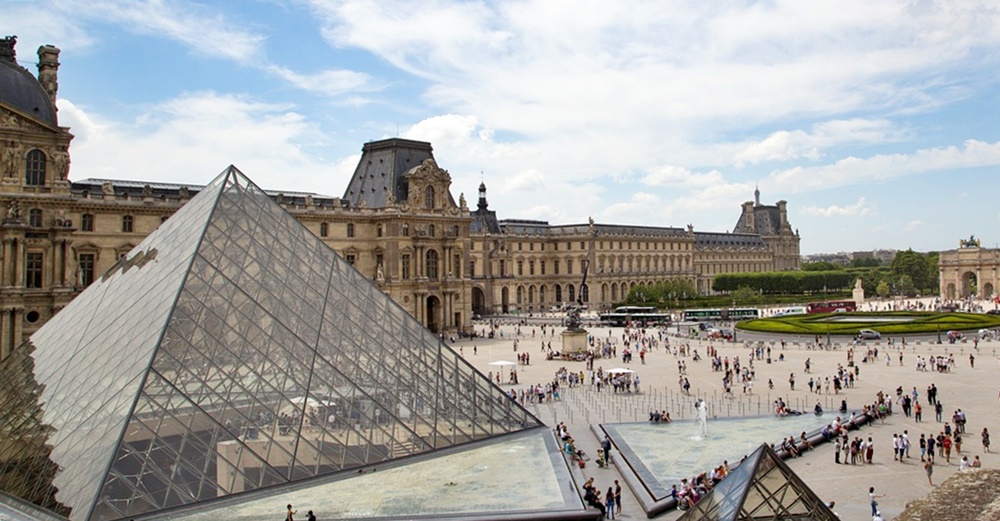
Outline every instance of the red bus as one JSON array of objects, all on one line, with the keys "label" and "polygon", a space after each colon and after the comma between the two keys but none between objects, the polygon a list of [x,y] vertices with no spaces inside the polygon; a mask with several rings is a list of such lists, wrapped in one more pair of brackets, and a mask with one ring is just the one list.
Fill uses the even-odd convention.
[{"label": "red bus", "polygon": [[852,312],[856,311],[856,302],[852,300],[840,300],[836,301],[814,302],[807,305],[806,308],[807,313],[823,313],[846,312]]}]

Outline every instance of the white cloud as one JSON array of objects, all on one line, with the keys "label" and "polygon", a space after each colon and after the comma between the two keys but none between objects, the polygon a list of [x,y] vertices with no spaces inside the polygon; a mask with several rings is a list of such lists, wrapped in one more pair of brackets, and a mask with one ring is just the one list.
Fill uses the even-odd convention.
[{"label": "white cloud", "polygon": [[951,146],[918,150],[912,153],[882,154],[866,158],[848,157],[831,164],[809,167],[797,167],[775,172],[769,176],[770,181],[790,192],[816,191],[830,188],[888,180],[921,173],[987,166],[1000,165],[1000,142],[989,143],[976,140],[966,140],[962,147]]},{"label": "white cloud", "polygon": [[850,217],[867,216],[874,213],[874,209],[867,202],[865,197],[860,197],[856,203],[843,206],[833,205],[826,207],[820,207],[812,206],[806,207],[801,210],[803,214],[824,217]]},{"label": "white cloud", "polygon": [[656,168],[652,171],[641,178],[640,182],[645,185],[649,186],[664,187],[700,187],[717,184],[723,181],[722,173],[714,170],[704,173],[695,173],[683,167],[671,165],[667,165]]},{"label": "white cloud", "polygon": [[912,231],[921,229],[924,225],[923,221],[918,219],[914,219],[909,222],[906,227],[906,231]]},{"label": "white cloud", "polygon": [[268,65],[264,68],[269,72],[283,79],[289,83],[306,91],[323,94],[329,96],[340,96],[347,93],[370,92],[380,90],[380,86],[376,86],[368,74],[349,70],[326,70],[313,74],[301,74],[284,67],[276,65]]},{"label": "white cloud", "polygon": [[[319,131],[288,105],[262,103],[247,97],[197,91],[169,100],[139,113],[132,122],[102,119],[68,100],[60,100],[62,124],[71,126],[77,134],[71,153],[75,164],[87,164],[86,171],[70,170],[71,179],[86,177],[130,179],[198,184],[205,184],[231,163],[236,165],[262,187],[294,190],[329,184],[328,178],[331,167],[321,163],[307,151],[305,144],[322,140]],[[341,188],[335,191],[323,195],[340,195]]]},{"label": "white cloud", "polygon": [[905,133],[895,129],[892,122],[884,119],[872,120],[856,118],[847,120],[830,120],[815,124],[809,131],[801,130],[784,130],[776,131],[761,141],[746,143],[744,148],[735,154],[734,161],[737,166],[773,161],[785,161],[799,159],[819,160],[827,148],[850,143],[883,143],[901,140]]}]

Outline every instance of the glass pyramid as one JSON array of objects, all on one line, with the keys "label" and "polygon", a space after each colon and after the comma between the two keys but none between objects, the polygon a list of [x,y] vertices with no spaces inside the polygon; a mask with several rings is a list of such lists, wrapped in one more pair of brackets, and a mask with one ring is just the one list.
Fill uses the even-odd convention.
[{"label": "glass pyramid", "polygon": [[678,519],[678,521],[746,521],[751,520],[834,521],[838,519],[820,498],[793,472],[767,444],[762,444],[723,480]]},{"label": "glass pyramid", "polygon": [[512,401],[268,197],[233,166],[216,179],[0,364],[0,403],[9,404],[0,419],[0,490],[73,519],[118,519],[333,473],[542,426],[541,422]]}]

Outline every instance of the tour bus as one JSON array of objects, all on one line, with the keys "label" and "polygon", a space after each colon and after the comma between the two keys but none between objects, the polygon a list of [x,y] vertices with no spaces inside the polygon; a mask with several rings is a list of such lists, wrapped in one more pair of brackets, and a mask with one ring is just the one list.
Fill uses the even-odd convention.
[{"label": "tour bus", "polygon": [[600,314],[600,321],[602,325],[619,327],[629,325],[647,326],[654,325],[667,325],[671,322],[671,318],[670,314],[660,312],[657,308],[650,306],[619,306],[612,312]]},{"label": "tour bus", "polygon": [[683,316],[685,321],[696,321],[700,322],[709,321],[717,321],[721,320],[728,321],[739,321],[759,318],[759,310],[755,308],[724,308],[722,309],[691,309],[685,310]]},{"label": "tour bus", "polygon": [[807,305],[806,309],[807,313],[825,313],[848,312],[852,312],[856,311],[856,302],[852,300],[839,300],[837,301],[814,302]]}]

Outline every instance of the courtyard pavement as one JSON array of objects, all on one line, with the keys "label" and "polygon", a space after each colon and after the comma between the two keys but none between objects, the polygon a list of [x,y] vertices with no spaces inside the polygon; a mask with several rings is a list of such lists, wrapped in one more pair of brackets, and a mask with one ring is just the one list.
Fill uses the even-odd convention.
[{"label": "courtyard pavement", "polygon": [[[874,438],[875,448],[874,465],[835,465],[832,444],[825,444],[787,462],[822,499],[836,502],[835,509],[844,520],[871,520],[867,487],[874,486],[881,497],[878,505],[886,519],[893,519],[912,500],[923,496],[931,490],[921,465],[917,441],[921,434],[936,435],[944,428],[925,399],[928,386],[935,383],[946,422],[957,408],[968,415],[962,455],[979,455],[985,468],[1000,468],[998,450],[984,454],[979,435],[985,426],[991,434],[1000,433],[998,390],[1000,386],[1000,341],[983,341],[975,350],[973,343],[937,344],[935,338],[908,339],[904,349],[899,338],[890,347],[885,339],[867,345],[879,349],[880,360],[861,364],[866,347],[855,347],[855,360],[860,366],[860,377],[854,388],[848,388],[839,395],[810,393],[807,384],[810,376],[821,378],[833,375],[839,365],[847,366],[848,339],[841,340],[839,350],[808,349],[806,339],[787,339],[784,350],[775,336],[771,364],[755,360],[756,380],[752,396],[742,395],[742,386],[734,386],[735,398],[722,398],[721,372],[713,372],[705,354],[709,345],[732,362],[737,355],[745,367],[749,351],[744,344],[670,337],[671,348],[687,343],[703,357],[699,362],[660,348],[647,354],[643,365],[636,352],[630,365],[621,363],[622,328],[589,327],[588,332],[600,339],[611,337],[618,345],[619,359],[595,359],[594,368],[629,367],[641,377],[641,394],[599,393],[589,385],[563,390],[560,402],[528,406],[529,410],[550,427],[564,421],[579,445],[592,459],[584,470],[573,469],[580,483],[592,476],[599,490],[606,491],[616,478],[623,484],[623,519],[643,519],[647,517],[615,468],[599,468],[593,463],[600,443],[589,429],[593,424],[647,421],[649,410],[666,410],[676,419],[694,418],[693,395],[706,398],[716,418],[770,415],[772,400],[780,396],[794,408],[810,410],[818,400],[830,411],[845,398],[853,411],[874,400],[878,390],[894,397],[897,386],[909,394],[916,386],[923,409],[923,423],[904,416],[898,406],[886,421],[851,434]],[[517,365],[519,385],[502,384],[502,389],[519,388],[550,382],[562,366],[571,371],[586,371],[585,362],[546,361],[540,344],[551,342],[553,350],[560,350],[562,327],[547,328],[543,338],[540,324],[515,325],[515,318],[500,319],[503,337],[464,339],[449,343],[484,375],[499,370],[491,361],[516,361],[518,353],[531,353],[530,366]],[[917,356],[954,355],[956,368],[950,373],[916,371]],[[892,461],[891,435],[907,430],[912,444],[911,457],[903,462]],[[959,456],[953,454],[950,465],[938,457],[933,476],[936,484],[958,471]],[[678,384],[678,360],[685,361],[692,396],[684,396]],[[658,517],[667,520],[678,518],[676,510]],[[795,373],[795,391],[789,389],[789,374]],[[805,374],[805,360],[811,361],[811,374]],[[489,327],[477,322],[475,331],[482,332]],[[778,443],[779,439],[762,439],[758,442]],[[503,382],[507,381],[509,367],[504,367]],[[774,382],[774,390],[767,388],[768,379]],[[519,345],[517,353],[512,349],[516,338]],[[970,368],[970,353],[976,361]]]}]

